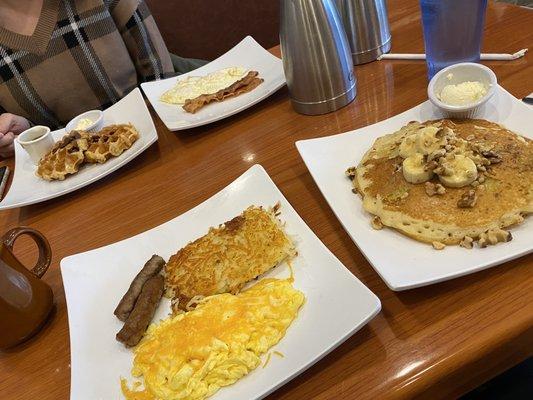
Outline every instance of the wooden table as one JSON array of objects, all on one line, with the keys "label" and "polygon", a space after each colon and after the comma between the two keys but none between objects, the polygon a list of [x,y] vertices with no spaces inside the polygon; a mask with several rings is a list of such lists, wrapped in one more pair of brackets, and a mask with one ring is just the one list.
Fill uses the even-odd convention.
[{"label": "wooden table", "polygon": [[[160,140],[130,164],[97,183],[55,200],[0,213],[0,232],[18,225],[29,225],[45,233],[51,243],[54,254],[52,266],[43,279],[53,287],[57,309],[44,330],[33,339],[13,350],[0,355],[0,397],[6,399],[68,399],[70,385],[70,360],[67,312],[59,265],[63,257],[124,239],[164,223],[213,195],[255,163],[261,163],[301,216],[350,271],[380,297],[384,309],[377,317],[328,356],[270,396],[274,399],[450,398],[461,395],[531,355],[533,347],[533,259],[531,255],[479,273],[428,287],[396,293],[387,288],[344,231],[317,188],[294,146],[296,140],[329,135],[368,125],[395,115],[425,100],[427,82],[424,62],[373,62],[356,68],[359,94],[353,103],[335,113],[313,117],[296,114],[292,109],[285,89],[239,115],[201,128],[175,133],[168,132],[153,112]],[[533,43],[533,11],[507,5],[489,3],[483,50],[487,52],[513,52]],[[417,1],[388,0],[394,52],[423,52],[420,16]],[[533,56],[530,51],[523,59],[512,62],[489,62],[501,84],[515,96],[522,97],[533,91]],[[31,263],[36,255],[32,244],[21,239],[15,250],[24,262]]]}]

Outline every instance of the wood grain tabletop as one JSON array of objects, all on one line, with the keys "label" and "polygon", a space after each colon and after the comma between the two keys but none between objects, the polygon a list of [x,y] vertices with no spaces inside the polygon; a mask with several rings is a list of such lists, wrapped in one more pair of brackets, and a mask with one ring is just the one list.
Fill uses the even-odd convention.
[{"label": "wood grain tabletop", "polygon": [[[55,298],[55,309],[52,317],[40,333],[24,344],[0,354],[0,398],[12,400],[33,399],[68,399],[70,387],[70,359],[68,317],[59,265],[61,258],[122,240],[159,225],[179,215],[215,194],[255,163],[263,165],[276,184],[310,227],[343,264],[382,300],[382,312],[367,325],[322,360],[272,394],[269,399],[387,399],[420,398],[441,399],[457,397],[533,354],[533,258],[531,254],[491,269],[435,285],[403,292],[389,290],[345,232],[317,188],[293,144],[297,140],[330,135],[361,127],[391,117],[426,100],[427,81],[425,63],[410,61],[381,61],[355,67],[359,94],[354,102],[337,112],[320,116],[303,116],[293,111],[285,88],[259,104],[235,116],[204,127],[173,133],[168,131],[152,111],[160,140],[126,166],[98,182],[65,196],[39,204],[0,212],[0,233],[18,225],[29,225],[43,232],[50,241],[53,252],[52,266],[43,279],[52,287]],[[490,1],[487,16],[483,52],[514,52],[533,43],[533,11]],[[388,0],[389,16],[393,38],[392,52],[423,52],[422,30],[417,0]],[[518,98],[533,92],[533,55],[530,51],[524,58],[510,62],[486,62],[496,73],[502,86]],[[36,250],[29,240],[22,239],[15,246],[16,255],[28,266],[35,260]]]}]

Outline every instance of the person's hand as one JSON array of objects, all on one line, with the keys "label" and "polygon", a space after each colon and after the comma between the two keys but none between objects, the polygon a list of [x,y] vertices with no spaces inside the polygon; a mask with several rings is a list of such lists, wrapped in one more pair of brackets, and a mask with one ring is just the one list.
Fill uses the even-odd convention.
[{"label": "person's hand", "polygon": [[14,146],[13,144],[15,136],[19,134],[30,127],[30,122],[24,117],[8,113],[4,113],[0,115],[0,156],[5,158],[13,156],[14,152]]}]

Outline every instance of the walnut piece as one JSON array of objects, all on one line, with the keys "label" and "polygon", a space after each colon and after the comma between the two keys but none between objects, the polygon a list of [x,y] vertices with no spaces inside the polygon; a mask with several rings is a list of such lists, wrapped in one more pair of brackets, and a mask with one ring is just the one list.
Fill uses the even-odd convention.
[{"label": "walnut piece", "polygon": [[469,236],[465,236],[461,242],[460,241],[460,246],[468,249],[472,249],[473,247],[473,238],[472,238]]},{"label": "walnut piece", "polygon": [[349,167],[345,172],[346,176],[351,180],[353,180],[355,178],[356,174],[356,167]]},{"label": "walnut piece", "polygon": [[379,216],[374,216],[371,221],[371,225],[373,229],[379,230],[383,229],[383,224]]},{"label": "walnut piece", "polygon": [[435,184],[431,182],[426,182],[425,185],[425,190],[427,195],[431,197],[431,196],[438,195],[442,195],[447,192],[446,191],[445,187],[439,183]]},{"label": "walnut piece", "polygon": [[395,164],[393,173],[396,173],[401,171],[402,169],[402,163],[398,163],[396,164]]},{"label": "walnut piece", "polygon": [[446,176],[450,176],[454,174],[453,169],[451,169],[448,163],[444,163],[437,167],[438,168],[434,169],[434,173],[435,173],[438,175]]},{"label": "walnut piece", "polygon": [[427,160],[429,162],[435,160],[446,155],[446,150],[445,148],[441,148],[439,149],[434,151],[429,154],[428,153]]},{"label": "walnut piece", "polygon": [[431,160],[433,161],[429,161],[424,167],[425,172],[426,171],[431,170],[435,170],[439,165],[436,160]]},{"label": "walnut piece", "polygon": [[489,159],[485,158],[481,158],[480,162],[481,164],[481,165],[485,166],[489,166],[491,163]]},{"label": "walnut piece", "polygon": [[477,195],[475,189],[471,189],[466,192],[464,192],[459,200],[458,199],[457,206],[460,208],[473,208],[475,205],[477,201]]},{"label": "walnut piece", "polygon": [[487,150],[483,151],[483,149],[480,154],[486,158],[500,158],[500,156],[498,154],[491,150]]},{"label": "walnut piece", "polygon": [[501,242],[508,242],[512,240],[512,236],[510,232],[499,228],[491,229],[486,232],[482,233],[479,238],[478,243],[479,247],[484,248],[490,245],[494,245]]},{"label": "walnut piece", "polygon": [[496,164],[502,162],[502,159],[500,155],[493,151],[489,150],[490,151],[481,151],[481,155],[486,158],[489,164]]},{"label": "walnut piece", "polygon": [[437,250],[441,250],[445,248],[446,246],[446,245],[442,243],[437,241],[433,241],[432,244],[433,248]]}]

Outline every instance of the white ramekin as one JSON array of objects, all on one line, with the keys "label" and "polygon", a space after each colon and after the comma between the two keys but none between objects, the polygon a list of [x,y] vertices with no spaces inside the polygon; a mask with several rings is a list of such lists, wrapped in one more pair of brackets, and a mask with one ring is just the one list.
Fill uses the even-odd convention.
[{"label": "white ramekin", "polygon": [[[472,118],[478,114],[482,107],[494,94],[497,83],[497,78],[493,71],[487,67],[483,65],[475,63],[458,63],[445,68],[438,72],[430,81],[428,87],[428,96],[432,104],[441,110],[446,117],[455,118]],[[487,93],[482,98],[475,102],[470,104],[460,106],[447,104],[441,101],[438,96],[446,85],[463,83],[467,81],[480,81],[487,89]]]},{"label": "white ramekin", "polygon": [[17,136],[16,140],[29,155],[32,162],[36,165],[38,164],[42,156],[48,152],[54,146],[54,140],[52,136],[50,128],[45,126],[38,125],[30,128],[24,131]]},{"label": "white ramekin", "polygon": [[91,120],[94,122],[90,126],[84,129],[84,131],[89,132],[96,132],[102,129],[104,121],[104,115],[102,111],[98,110],[90,110],[79,115],[75,117],[67,124],[65,129],[67,133],[71,132],[71,131],[75,130],[77,125],[80,120],[86,118]]}]

